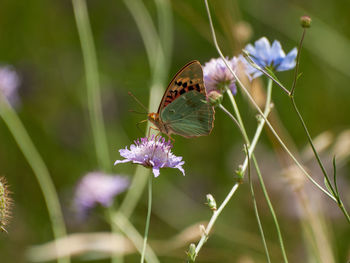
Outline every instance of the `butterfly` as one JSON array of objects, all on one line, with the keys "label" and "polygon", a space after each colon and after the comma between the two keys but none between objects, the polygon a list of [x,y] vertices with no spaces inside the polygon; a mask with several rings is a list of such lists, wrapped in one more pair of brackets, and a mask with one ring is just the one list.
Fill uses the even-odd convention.
[{"label": "butterfly", "polygon": [[195,60],[185,65],[173,78],[167,88],[162,98],[157,113],[148,113],[148,120],[154,124],[160,132],[166,134],[170,139],[172,134],[176,134],[188,138],[209,135],[214,125],[214,109],[207,101],[207,97],[203,79],[203,71],[200,62]]}]

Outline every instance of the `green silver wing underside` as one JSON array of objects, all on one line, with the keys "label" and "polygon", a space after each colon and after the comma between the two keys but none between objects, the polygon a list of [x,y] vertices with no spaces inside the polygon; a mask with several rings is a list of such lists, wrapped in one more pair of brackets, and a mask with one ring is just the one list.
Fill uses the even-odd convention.
[{"label": "green silver wing underside", "polygon": [[180,96],[162,110],[160,117],[166,128],[172,133],[177,134],[183,136],[187,138],[201,136],[210,134],[213,127],[214,115],[214,110],[212,106],[207,102],[205,95],[194,90],[185,93]]}]

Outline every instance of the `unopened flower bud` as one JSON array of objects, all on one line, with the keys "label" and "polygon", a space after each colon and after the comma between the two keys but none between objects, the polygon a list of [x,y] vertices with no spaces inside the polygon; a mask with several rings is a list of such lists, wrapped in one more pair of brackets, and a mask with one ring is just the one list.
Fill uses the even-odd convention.
[{"label": "unopened flower bud", "polygon": [[207,204],[212,211],[216,211],[217,210],[217,206],[216,202],[214,198],[211,194],[207,194],[206,196],[207,202]]},{"label": "unopened flower bud", "polygon": [[194,262],[195,261],[196,253],[195,251],[196,247],[194,243],[191,243],[187,252],[188,259],[190,262]]},{"label": "unopened flower bud", "polygon": [[209,101],[211,105],[215,107],[221,104],[223,98],[222,94],[214,90],[215,91],[211,91],[208,95]]},{"label": "unopened flower bud", "polygon": [[10,197],[9,196],[9,192],[6,180],[4,177],[0,177],[0,230],[4,232],[7,232],[5,228],[8,223],[8,220],[10,216],[10,210],[12,203],[12,201]]},{"label": "unopened flower bud", "polygon": [[304,28],[309,28],[311,25],[312,20],[311,19],[309,16],[302,16],[300,19],[301,26]]},{"label": "unopened flower bud", "polygon": [[241,164],[235,172],[235,179],[239,182],[241,182],[244,176],[243,167],[242,168]]}]

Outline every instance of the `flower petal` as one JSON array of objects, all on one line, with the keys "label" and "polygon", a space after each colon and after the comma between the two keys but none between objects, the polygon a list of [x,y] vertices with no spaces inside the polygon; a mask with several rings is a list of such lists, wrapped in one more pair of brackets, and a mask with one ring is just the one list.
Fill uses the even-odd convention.
[{"label": "flower petal", "polygon": [[273,65],[277,67],[281,62],[284,58],[286,56],[279,41],[275,40],[272,45],[271,48],[269,61],[269,65],[273,64]]},{"label": "flower petal", "polygon": [[160,173],[159,168],[153,167],[152,171],[154,175],[154,177],[158,177]]},{"label": "flower petal", "polygon": [[123,160],[116,160],[114,163],[114,165],[116,165],[120,163],[126,163],[131,161],[132,160],[125,159]]},{"label": "flower petal", "polygon": [[278,67],[275,69],[278,71],[284,71],[289,70],[294,68],[296,64],[297,48],[293,48],[282,61]]},{"label": "flower petal", "polygon": [[271,48],[270,43],[266,37],[263,37],[256,41],[255,42],[255,54],[251,54],[256,58],[259,58],[256,62],[258,65],[264,67],[269,65],[270,61],[270,50]]}]

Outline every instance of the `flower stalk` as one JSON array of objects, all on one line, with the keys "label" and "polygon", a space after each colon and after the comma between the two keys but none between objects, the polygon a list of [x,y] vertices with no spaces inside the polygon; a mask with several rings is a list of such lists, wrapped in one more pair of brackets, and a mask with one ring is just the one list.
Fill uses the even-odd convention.
[{"label": "flower stalk", "polygon": [[101,103],[101,97],[98,68],[97,58],[89,20],[88,12],[85,0],[72,0],[74,13],[75,17],[80,40],[83,55],[86,78],[87,96],[90,119],[94,140],[98,163],[100,168],[107,172],[111,170],[109,151],[108,149]]},{"label": "flower stalk", "polygon": [[266,123],[270,130],[282,147],[287,153],[299,168],[313,184],[321,190],[325,194],[334,201],[336,202],[336,198],[314,180],[292,153],[279,136],[271,124],[267,119],[257,104],[247,90],[234,71],[230,66],[226,60],[217,42],[215,31],[212,20],[209,7],[207,0],[204,0],[206,8],[210,26],[214,44],[220,56],[231,73],[236,79],[236,80],[249,100],[259,113]]},{"label": "flower stalk", "polygon": [[152,176],[149,176],[148,185],[148,207],[146,223],[145,230],[144,238],[143,247],[141,255],[141,263],[144,263],[145,256],[147,244],[148,235],[149,231],[150,220],[151,216],[152,200]]},{"label": "flower stalk", "polygon": [[[49,214],[55,240],[66,236],[66,229],[58,196],[53,182],[50,176],[48,169],[45,164],[21,121],[16,113],[4,96],[0,92],[0,114],[22,152],[32,169],[42,191]],[[70,263],[70,258],[68,257],[56,259],[58,263]],[[55,248],[59,251],[59,247]]]}]

